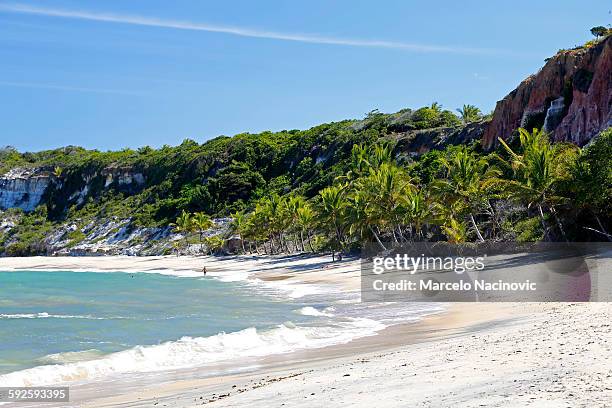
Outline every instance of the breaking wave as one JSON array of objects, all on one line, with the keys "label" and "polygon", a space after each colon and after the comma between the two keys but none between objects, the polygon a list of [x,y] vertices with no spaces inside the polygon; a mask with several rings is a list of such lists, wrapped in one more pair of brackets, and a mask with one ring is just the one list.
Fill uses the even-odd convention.
[{"label": "breaking wave", "polygon": [[307,316],[326,317],[330,317],[335,316],[331,313],[329,313],[330,308],[327,308],[322,311],[310,306],[305,306],[307,307],[300,308],[298,312],[303,315]]},{"label": "breaking wave", "polygon": [[373,335],[384,328],[385,324],[366,318],[343,318],[323,326],[296,326],[289,321],[270,330],[262,331],[252,328],[230,333],[221,333],[208,337],[183,337],[178,340],[150,346],[140,346],[81,362],[84,356],[90,357],[94,351],[63,353],[43,357],[44,361],[64,364],[43,365],[0,376],[0,383],[6,386],[35,386],[52,385],[75,381],[85,381],[107,377],[118,374],[138,372],[150,372],[200,366],[212,363],[230,361],[250,357],[258,357],[307,349],[347,343],[353,339]]},{"label": "breaking wave", "polygon": [[[33,313],[11,314],[0,314],[0,319],[26,319],[49,318],[72,319],[86,319],[99,320],[110,319],[106,317],[97,317],[90,315],[66,315],[50,314],[46,312],[40,312],[38,313]],[[112,317],[112,319],[123,319],[124,317],[117,316],[119,317]]]}]

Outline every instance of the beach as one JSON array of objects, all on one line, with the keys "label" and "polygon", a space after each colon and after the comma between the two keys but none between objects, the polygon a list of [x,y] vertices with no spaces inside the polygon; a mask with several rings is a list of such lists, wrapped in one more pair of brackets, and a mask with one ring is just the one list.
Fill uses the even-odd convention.
[{"label": "beach", "polygon": [[[608,303],[594,304],[509,304],[501,307],[507,314],[504,318],[479,320],[472,324],[461,320],[453,330],[443,330],[443,322],[431,322],[431,329],[441,328],[444,334],[415,343],[369,352],[361,351],[350,357],[333,357],[308,363],[294,363],[288,366],[248,375],[216,378],[205,381],[179,381],[115,398],[102,399],[83,406],[100,407],[123,406],[149,406],[186,407],[205,405],[216,407],[314,407],[318,406],[335,407],[355,406],[362,407],[526,407],[607,407],[612,399],[612,378],[609,367],[612,337],[609,321],[612,309]],[[386,333],[390,338],[398,333],[392,330]]]},{"label": "beach", "polygon": [[[476,406],[605,406],[612,398],[612,376],[609,369],[612,341],[610,320],[612,309],[609,303],[466,303],[444,305],[443,311],[409,322],[389,326],[372,335],[356,338],[347,343],[268,356],[257,361],[257,365],[243,372],[203,377],[197,367],[155,377],[155,381],[124,389],[110,381],[103,388],[79,385],[71,389],[72,406],[106,407],[115,406],[153,406],[186,407],[208,404],[212,406],[380,406],[414,406],[419,407]],[[1,270],[54,270],[144,272],[196,276],[206,267],[207,275],[227,280],[238,279],[258,280],[296,297],[315,292],[319,287],[332,286],[340,291],[355,292],[359,290],[359,261],[355,259],[331,264],[329,257],[221,257],[61,257],[1,258]]]}]

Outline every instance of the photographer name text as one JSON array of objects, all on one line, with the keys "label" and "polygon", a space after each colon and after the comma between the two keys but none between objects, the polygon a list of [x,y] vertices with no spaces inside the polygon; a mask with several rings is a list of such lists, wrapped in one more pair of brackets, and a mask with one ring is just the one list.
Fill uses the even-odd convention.
[{"label": "photographer name text", "polygon": [[392,282],[387,282],[381,279],[377,279],[372,282],[372,286],[375,291],[470,291],[474,290],[481,291],[537,291],[536,282],[532,282],[528,280],[521,282],[503,282],[505,281],[490,282],[480,279],[472,281],[467,281],[461,280],[453,282],[440,282],[430,279],[420,279],[416,281],[404,279]]}]

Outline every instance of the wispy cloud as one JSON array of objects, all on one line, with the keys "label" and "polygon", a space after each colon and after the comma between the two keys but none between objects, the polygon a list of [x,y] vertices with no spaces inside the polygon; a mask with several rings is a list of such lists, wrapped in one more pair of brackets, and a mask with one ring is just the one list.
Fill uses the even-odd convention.
[{"label": "wispy cloud", "polygon": [[130,95],[140,95],[140,93],[126,90],[108,89],[99,88],[77,87],[42,83],[20,82],[4,81],[0,81],[0,87],[12,87],[25,88],[44,89],[60,91],[95,93],[107,94]]},{"label": "wispy cloud", "polygon": [[183,30],[213,32],[238,36],[318,44],[359,47],[383,48],[432,53],[473,54],[491,54],[504,53],[503,51],[491,49],[433,45],[370,39],[358,39],[331,37],[312,34],[287,33],[240,27],[226,26],[175,20],[171,20],[133,15],[123,15],[77,10],[58,9],[39,7],[22,4],[0,4],[0,11],[16,13],[32,14],[53,17],[126,24]]},{"label": "wispy cloud", "polygon": [[489,80],[489,77],[485,75],[483,75],[479,73],[473,73],[473,77],[478,80]]}]

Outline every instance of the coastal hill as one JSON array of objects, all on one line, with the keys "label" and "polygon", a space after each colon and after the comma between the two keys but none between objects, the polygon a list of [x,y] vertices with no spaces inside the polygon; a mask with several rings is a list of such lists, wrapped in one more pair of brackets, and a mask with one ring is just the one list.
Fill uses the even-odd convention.
[{"label": "coastal hill", "polygon": [[389,114],[372,111],[362,119],[322,124],[309,129],[220,136],[201,144],[187,139],[180,146],[103,152],[73,146],[34,153],[21,153],[10,147],[0,149],[0,255],[117,253],[132,254],[151,254],[170,253],[181,236],[170,225],[183,212],[202,212],[217,218],[216,231],[227,232],[229,217],[234,211],[250,211],[263,198],[291,193],[309,199],[351,172],[354,161],[353,146],[392,143],[395,161],[410,169],[412,179],[428,184],[434,172],[440,173],[438,153],[454,145],[467,145],[481,156],[500,148],[498,138],[516,142],[518,127],[544,129],[557,141],[568,141],[580,146],[586,145],[612,124],[612,36],[572,50],[562,50],[548,60],[539,72],[523,81],[517,88],[499,102],[491,115],[483,115],[472,105],[465,105],[459,115],[436,104]]},{"label": "coastal hill", "polygon": [[600,42],[591,42],[584,46],[569,50],[560,50],[556,55],[549,59],[540,71],[524,80],[518,87],[497,103],[493,116],[484,133],[482,142],[487,148],[495,145],[498,137],[507,138],[520,126],[530,129],[534,127],[545,130],[551,134],[554,140],[572,142],[582,146],[587,143],[596,135],[612,125],[612,35]]}]

